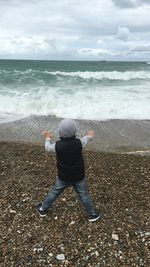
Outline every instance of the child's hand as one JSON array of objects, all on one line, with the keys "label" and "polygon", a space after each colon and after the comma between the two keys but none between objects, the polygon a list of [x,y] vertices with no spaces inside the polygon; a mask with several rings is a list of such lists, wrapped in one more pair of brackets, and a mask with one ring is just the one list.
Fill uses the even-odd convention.
[{"label": "child's hand", "polygon": [[51,140],[52,136],[52,133],[47,131],[43,131],[42,134],[45,138],[50,138]]},{"label": "child's hand", "polygon": [[87,134],[89,136],[87,137],[93,138],[95,136],[95,132],[93,130],[89,130]]}]

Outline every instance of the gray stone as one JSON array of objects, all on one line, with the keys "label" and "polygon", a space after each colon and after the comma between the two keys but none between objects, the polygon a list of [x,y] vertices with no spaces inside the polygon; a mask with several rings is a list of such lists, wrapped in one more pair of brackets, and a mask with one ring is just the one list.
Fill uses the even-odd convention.
[{"label": "gray stone", "polygon": [[65,255],[63,254],[58,254],[56,257],[57,260],[64,261],[65,259]]}]

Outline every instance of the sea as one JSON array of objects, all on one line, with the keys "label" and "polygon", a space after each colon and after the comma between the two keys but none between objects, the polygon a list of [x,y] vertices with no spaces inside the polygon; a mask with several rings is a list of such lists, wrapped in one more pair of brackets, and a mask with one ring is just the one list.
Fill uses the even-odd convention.
[{"label": "sea", "polygon": [[141,120],[150,119],[150,62],[120,62],[98,61],[52,61],[30,60],[0,60],[0,122],[10,121],[33,116],[53,116],[59,118],[69,118],[83,120],[89,120],[102,121],[114,119],[131,120]]}]

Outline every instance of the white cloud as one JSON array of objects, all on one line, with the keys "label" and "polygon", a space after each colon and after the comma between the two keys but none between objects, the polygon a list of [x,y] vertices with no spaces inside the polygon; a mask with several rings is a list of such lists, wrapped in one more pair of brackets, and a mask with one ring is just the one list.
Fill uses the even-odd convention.
[{"label": "white cloud", "polygon": [[144,53],[147,52],[145,53],[149,52],[150,54],[150,42],[149,44],[133,45],[130,49],[130,51],[136,52],[140,52]]},{"label": "white cloud", "polygon": [[99,39],[97,43],[99,44],[97,45],[99,45],[103,44],[103,40]]},{"label": "white cloud", "polygon": [[0,48],[1,52],[8,53],[8,50],[10,54],[18,54],[35,52],[36,53],[43,51],[48,51],[49,47],[49,46],[48,42],[41,37],[30,37],[20,36],[22,37],[14,38],[0,38]]},{"label": "white cloud", "polygon": [[110,53],[108,50],[99,48],[99,49],[84,48],[80,50],[79,49],[79,53],[83,54],[88,55],[100,56],[109,55]]},{"label": "white cloud", "polygon": [[128,40],[130,36],[130,32],[128,28],[126,27],[119,27],[118,30],[117,34],[118,38],[124,41],[127,41]]}]

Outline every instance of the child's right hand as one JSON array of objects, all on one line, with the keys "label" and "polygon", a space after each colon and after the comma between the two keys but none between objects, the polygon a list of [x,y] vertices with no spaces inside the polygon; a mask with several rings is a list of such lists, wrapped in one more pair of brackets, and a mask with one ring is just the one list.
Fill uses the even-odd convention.
[{"label": "child's right hand", "polygon": [[89,130],[87,134],[89,136],[87,137],[93,138],[95,136],[95,132],[93,130]]},{"label": "child's right hand", "polygon": [[47,131],[43,131],[42,134],[45,138],[50,138],[51,140],[52,136],[52,133]]}]

